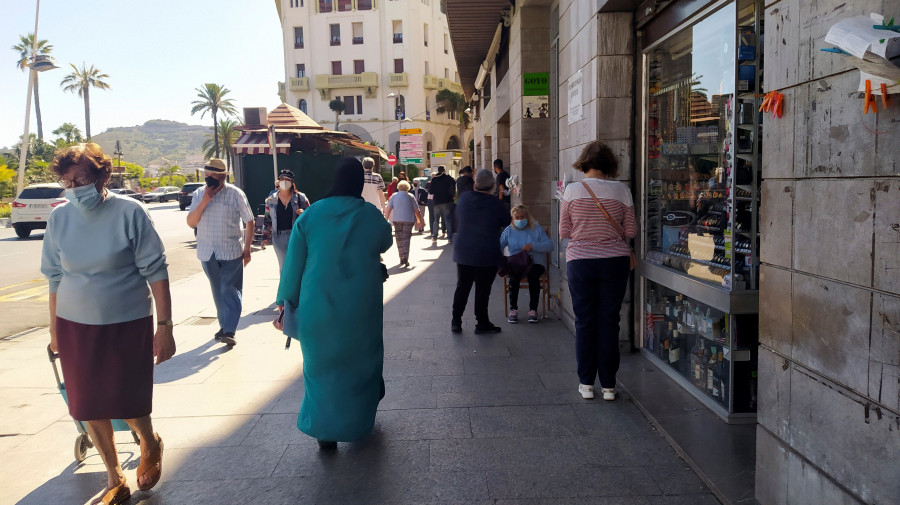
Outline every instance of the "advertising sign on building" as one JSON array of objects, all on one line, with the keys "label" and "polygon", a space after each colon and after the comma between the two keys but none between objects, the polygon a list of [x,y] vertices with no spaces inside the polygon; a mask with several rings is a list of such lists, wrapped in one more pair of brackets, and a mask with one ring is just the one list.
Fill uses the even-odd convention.
[{"label": "advertising sign on building", "polygon": [[522,108],[523,118],[544,118],[549,117],[549,74],[545,72],[543,73],[527,73],[523,74],[523,89]]},{"label": "advertising sign on building", "polygon": [[582,119],[582,95],[583,71],[579,70],[570,78],[568,88],[568,124],[570,125]]},{"label": "advertising sign on building", "polygon": [[400,162],[403,164],[423,164],[424,152],[423,147],[424,147],[422,131],[421,127],[413,129],[400,129]]}]

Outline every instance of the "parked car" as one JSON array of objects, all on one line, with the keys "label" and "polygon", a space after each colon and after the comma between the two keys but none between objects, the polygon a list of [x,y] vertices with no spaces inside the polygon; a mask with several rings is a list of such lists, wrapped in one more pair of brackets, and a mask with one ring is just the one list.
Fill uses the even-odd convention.
[{"label": "parked car", "polygon": [[142,199],[142,195],[138,192],[125,188],[116,188],[108,190],[121,196],[126,196],[135,199],[139,201],[143,201]]},{"label": "parked car", "polygon": [[179,198],[180,190],[179,188],[170,186],[162,186],[154,189],[150,192],[143,195],[143,202],[147,203],[150,202],[155,202],[164,203],[170,200],[174,200]]},{"label": "parked car", "polygon": [[69,202],[65,197],[65,190],[59,184],[52,183],[48,184],[34,184],[26,187],[11,204],[11,221],[16,233],[19,238],[28,238],[32,230],[46,228],[50,212],[56,207]]},{"label": "parked car", "polygon": [[192,201],[193,193],[199,188],[205,185],[204,183],[187,183],[181,188],[179,198],[179,206],[180,210],[184,210],[191,205]]}]

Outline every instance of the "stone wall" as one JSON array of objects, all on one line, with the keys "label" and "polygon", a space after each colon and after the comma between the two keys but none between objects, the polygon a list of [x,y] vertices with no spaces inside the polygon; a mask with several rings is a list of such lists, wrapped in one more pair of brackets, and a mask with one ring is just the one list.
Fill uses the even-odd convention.
[{"label": "stone wall", "polygon": [[863,116],[858,73],[840,57],[820,51],[826,30],[841,18],[878,11],[888,17],[899,14],[897,0],[817,1],[781,0],[765,2],[765,90],[780,90],[785,96],[784,117],[764,119],[761,242],[759,401],[756,496],[761,505],[896,503],[900,494],[900,226],[900,105]]},{"label": "stone wall", "polygon": [[[634,148],[633,133],[634,54],[632,14],[627,12],[598,13],[596,3],[579,0],[559,0],[560,25],[559,30],[559,118],[560,146],[558,179],[568,182],[579,181],[584,175],[571,167],[587,143],[602,139],[619,156],[620,166],[619,179],[630,186],[634,168],[633,157]],[[582,119],[570,125],[568,114],[568,90],[570,78],[582,70]],[[560,313],[567,325],[573,326],[572,306],[566,282],[564,247],[558,251],[560,270]],[[631,317],[631,288],[622,307],[620,339],[625,347],[634,335]]]}]

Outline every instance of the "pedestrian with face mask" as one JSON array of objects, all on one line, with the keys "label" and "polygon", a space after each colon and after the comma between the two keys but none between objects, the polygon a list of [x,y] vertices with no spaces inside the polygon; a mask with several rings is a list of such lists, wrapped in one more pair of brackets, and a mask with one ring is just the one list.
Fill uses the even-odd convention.
[{"label": "pedestrian with face mask", "polygon": [[282,170],[276,183],[277,191],[266,199],[266,221],[269,235],[279,263],[279,272],[282,269],[292,227],[297,218],[309,205],[308,198],[295,187],[293,171],[287,170]]},{"label": "pedestrian with face mask", "polygon": [[194,192],[191,206],[187,218],[187,225],[197,230],[197,255],[209,280],[217,312],[220,329],[213,337],[231,347],[236,344],[235,335],[242,309],[243,268],[251,261],[251,246],[255,229],[255,220],[247,198],[241,189],[227,182],[227,169],[222,159],[212,158],[204,166],[206,186],[200,187]]},{"label": "pedestrian with face mask", "polygon": [[510,310],[508,316],[508,322],[514,324],[518,322],[518,301],[519,287],[523,277],[527,278],[529,286],[529,309],[527,322],[532,323],[538,323],[537,309],[540,298],[540,291],[541,287],[540,278],[547,268],[546,253],[553,251],[554,247],[552,242],[541,226],[534,220],[526,206],[517,204],[510,212],[512,218],[511,223],[502,233],[500,239],[501,248],[508,248],[510,256],[526,251],[531,259],[531,263],[523,272],[515,268],[510,268],[508,281]]},{"label": "pedestrian with face mask", "polygon": [[[172,357],[176,351],[171,316],[171,299],[164,246],[145,207],[133,199],[110,192],[106,187],[112,172],[111,160],[96,143],[85,143],[58,150],[50,168],[66,191],[67,203],[52,210],[44,237],[41,270],[49,281],[50,338],[49,350],[58,354],[64,375],[69,412],[74,419],[83,422],[107,469],[107,485],[102,494],[103,503],[127,503],[131,493],[117,455],[111,419],[124,419],[139,437],[141,453],[136,482],[140,490],[150,490],[161,477],[163,441],[154,431],[150,416],[152,410],[154,355],[157,365]],[[154,329],[151,296],[156,308],[157,324]]]}]

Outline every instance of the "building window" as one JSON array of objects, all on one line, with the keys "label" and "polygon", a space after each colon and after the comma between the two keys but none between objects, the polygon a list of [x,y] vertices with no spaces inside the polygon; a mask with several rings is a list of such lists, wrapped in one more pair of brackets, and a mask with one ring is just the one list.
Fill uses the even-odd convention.
[{"label": "building window", "polygon": [[449,79],[449,69],[445,67],[444,72],[444,79]]},{"label": "building window", "polygon": [[361,95],[357,95],[356,98],[356,110],[358,115],[359,115],[363,114],[362,97]]},{"label": "building window", "polygon": [[360,74],[364,72],[365,72],[365,61],[363,60],[354,60],[354,73],[356,74]]},{"label": "building window", "polygon": [[354,104],[355,105],[354,96],[343,96],[343,102],[345,106],[345,110],[344,110],[343,114],[348,115],[356,115]]},{"label": "building window", "polygon": [[340,12],[352,11],[352,0],[337,0],[338,10]]},{"label": "building window", "polygon": [[400,74],[399,73],[404,73],[404,65],[403,60],[404,59],[400,58],[398,59],[394,59],[394,73]]},{"label": "building window", "polygon": [[490,101],[491,97],[491,76],[488,72],[484,81],[482,89],[480,90],[481,94],[481,98],[483,102],[483,106],[486,107]]},{"label": "building window", "polygon": [[294,36],[295,40],[294,45],[295,49],[303,48],[304,44],[303,27],[294,27]]},{"label": "building window", "polygon": [[372,0],[357,0],[357,10],[372,10]]},{"label": "building window", "polygon": [[457,72],[455,72],[455,78],[454,82],[459,83],[460,81],[459,77],[459,73]]},{"label": "building window", "polygon": [[323,13],[332,12],[332,0],[318,0],[318,12]]},{"label": "building window", "polygon": [[444,54],[449,54],[449,36],[448,34],[444,34]]},{"label": "building window", "polygon": [[333,61],[331,62],[332,70],[332,75],[342,75],[342,72],[341,61]]},{"label": "building window", "polygon": [[363,22],[352,22],[352,44],[363,44],[364,40],[363,35]]},{"label": "building window", "polygon": [[429,40],[428,29],[428,25],[427,23],[423,25],[424,41],[424,46],[428,47]]},{"label": "building window", "polygon": [[440,3],[440,11],[442,14],[446,14],[446,0],[441,0]]},{"label": "building window", "polygon": [[330,24],[330,46],[337,46],[341,45],[340,30],[340,24]]},{"label": "building window", "polygon": [[405,99],[403,95],[398,95],[395,99],[395,120],[401,120],[405,118]]},{"label": "building window", "polygon": [[393,23],[393,43],[403,43],[402,24],[402,20],[393,20],[392,25]]},{"label": "building window", "polygon": [[307,101],[304,99],[300,99],[298,103],[298,107],[304,114],[308,113],[307,110]]},{"label": "building window", "polygon": [[297,7],[303,7],[304,5],[304,1],[302,0],[291,0],[290,3],[290,5],[292,8]]},{"label": "building window", "polygon": [[427,152],[431,152],[433,149],[433,145],[432,141],[427,141],[426,146],[426,150]]},{"label": "building window", "polygon": [[425,75],[430,75],[430,66],[428,60],[424,61],[424,71]]},{"label": "building window", "polygon": [[298,78],[302,78],[306,77],[305,66],[305,64],[297,64],[296,67],[296,77]]}]

